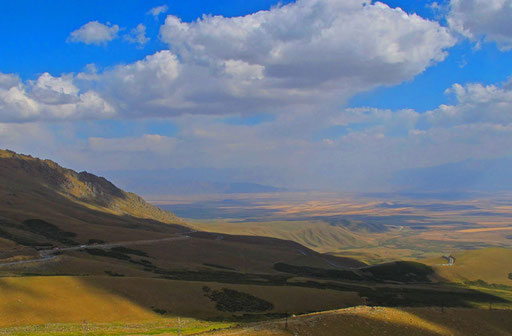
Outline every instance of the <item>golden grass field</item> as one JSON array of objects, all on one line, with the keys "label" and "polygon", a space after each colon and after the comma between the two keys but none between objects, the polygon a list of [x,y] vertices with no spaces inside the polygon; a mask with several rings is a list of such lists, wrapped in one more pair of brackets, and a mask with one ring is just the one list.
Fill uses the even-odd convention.
[{"label": "golden grass field", "polygon": [[434,265],[436,273],[443,278],[453,282],[463,282],[467,280],[474,281],[481,279],[489,283],[502,284],[512,286],[512,280],[508,276],[512,271],[512,249],[498,248],[487,248],[476,250],[459,252],[452,255],[456,258],[454,266],[439,266],[436,264],[446,263],[446,259],[434,259],[429,262]]},{"label": "golden grass field", "polygon": [[[232,314],[218,311],[212,301],[205,296],[202,287],[206,284],[198,282],[126,277],[122,278],[102,277],[73,277],[69,276],[37,277],[14,277],[0,278],[0,327],[24,326],[63,323],[112,323],[152,321],[161,317],[151,309],[165,310],[168,316],[175,316],[199,318],[229,318]],[[360,305],[362,301],[356,293],[287,286],[285,287],[206,283],[211,289],[228,288],[251,294],[273,303],[275,308],[268,313],[298,313],[327,310],[342,306]]]},{"label": "golden grass field", "polygon": [[[213,232],[236,234],[261,235],[295,241],[318,252],[356,258],[367,263],[377,263],[401,259],[421,261],[467,249],[492,246],[501,247],[512,247],[512,207],[504,205],[500,197],[458,201],[430,200],[377,199],[353,195],[284,193],[277,195],[231,195],[235,205],[219,203],[219,208],[228,212],[224,217],[213,219],[187,219],[188,223],[198,229]],[[211,206],[212,199],[197,200],[173,198],[167,200],[160,198],[153,202],[173,210],[172,205],[191,204],[200,209],[202,205]],[[247,208],[248,214],[254,214],[251,218],[229,218],[230,211],[237,208],[236,202],[240,202],[242,210]],[[341,224],[333,224],[333,218],[347,219],[352,222],[349,228]],[[366,224],[376,222],[386,228],[382,231],[372,231]],[[508,195],[502,195],[501,198],[508,199]],[[253,210],[259,210],[255,215]]]},{"label": "golden grass field", "polygon": [[295,335],[314,336],[318,335],[327,336],[338,336],[342,335],[359,336],[375,335],[412,336],[504,336],[512,334],[512,310],[492,311],[456,308],[445,309],[433,308],[406,308],[402,309],[363,306],[319,313],[309,314],[288,319],[288,326],[286,330],[285,320],[261,323],[229,330],[208,333],[208,335],[239,336],[276,336]]}]

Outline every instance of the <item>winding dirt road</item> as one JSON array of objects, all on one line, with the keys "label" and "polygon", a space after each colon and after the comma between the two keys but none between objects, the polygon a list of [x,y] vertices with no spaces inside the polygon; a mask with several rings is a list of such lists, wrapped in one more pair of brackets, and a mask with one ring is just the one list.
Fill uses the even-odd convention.
[{"label": "winding dirt road", "polygon": [[121,242],[100,244],[84,245],[69,247],[58,248],[49,250],[42,250],[38,251],[40,258],[34,259],[0,263],[0,267],[5,266],[9,266],[29,263],[40,262],[46,262],[54,260],[57,258],[54,254],[69,251],[76,251],[90,249],[110,249],[115,247],[128,246],[140,245],[144,245],[163,242],[189,239],[188,234],[196,231],[191,231],[189,232],[177,234],[172,237],[157,239],[150,240],[128,241]]}]

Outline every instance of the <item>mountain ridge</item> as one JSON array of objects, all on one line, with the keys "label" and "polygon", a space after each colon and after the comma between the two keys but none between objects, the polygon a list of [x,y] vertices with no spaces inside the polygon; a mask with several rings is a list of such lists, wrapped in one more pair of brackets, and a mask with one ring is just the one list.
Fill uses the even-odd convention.
[{"label": "mountain ridge", "polygon": [[51,160],[45,160],[7,150],[0,150],[0,181],[4,188],[8,190],[10,195],[31,190],[36,198],[44,189],[56,192],[69,200],[94,209],[119,215],[130,215],[135,217],[156,220],[164,223],[183,224],[182,220],[172,213],[161,209],[148,203],[141,197],[133,193],[122,190],[106,179],[84,171],[79,172],[63,167]]}]

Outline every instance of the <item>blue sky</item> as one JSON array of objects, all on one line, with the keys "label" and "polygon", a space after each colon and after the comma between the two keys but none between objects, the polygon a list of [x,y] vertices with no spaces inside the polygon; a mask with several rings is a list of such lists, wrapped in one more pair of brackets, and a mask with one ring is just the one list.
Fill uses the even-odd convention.
[{"label": "blue sky", "polygon": [[[187,21],[193,21],[205,14],[232,16],[246,15],[259,10],[265,10],[276,4],[276,1],[260,0],[246,1],[242,0],[230,1],[226,0],[208,1],[193,0],[187,1],[118,0],[106,1],[95,0],[87,1],[74,1],[58,0],[52,1],[20,0],[18,1],[1,1],[0,6],[2,18],[0,22],[0,31],[5,32],[1,37],[2,45],[8,46],[1,51],[2,72],[17,72],[22,78],[31,79],[43,72],[55,74],[80,71],[88,64],[94,63],[101,67],[106,67],[122,63],[132,62],[165,47],[157,38],[159,28],[165,16],[163,15],[156,19],[145,13],[152,8],[166,4],[169,8],[168,12],[178,16]],[[86,45],[65,43],[69,33],[84,24],[94,20],[114,23],[127,30],[134,28],[139,23],[145,24],[152,41],[143,49],[138,49],[119,41],[115,41],[107,47],[91,47]],[[6,34],[13,31],[17,34]],[[280,1],[285,4],[290,1]]]},{"label": "blue sky", "polygon": [[[237,171],[234,180],[301,188],[334,187],[346,190],[365,190],[372,186],[387,190],[390,179],[401,171],[472,159],[485,160],[511,156],[505,145],[509,139],[512,62],[512,28],[508,19],[512,3],[493,0],[493,10],[481,11],[486,2],[481,0],[408,1],[392,0],[364,4],[363,0],[244,1],[240,0],[194,1],[17,1],[0,1],[0,45],[0,145],[16,150],[53,159],[75,168],[99,171],[115,178],[116,172],[128,168],[139,169],[195,168]],[[21,136],[27,131],[34,136],[28,140]],[[342,182],[338,174],[351,172]]]},{"label": "blue sky", "polygon": [[[81,71],[89,64],[93,63],[102,69],[124,63],[131,63],[166,47],[158,38],[158,31],[166,15],[155,18],[146,12],[152,8],[163,5],[168,5],[168,14],[176,15],[186,21],[193,21],[205,14],[218,15],[229,17],[246,15],[261,10],[267,10],[273,6],[293,2],[264,0],[244,1],[240,0],[198,1],[107,1],[90,1],[84,2],[59,0],[48,2],[29,0],[3,1],[0,6],[4,18],[0,23],[0,31],[15,31],[17,34],[2,34],[0,41],[5,47],[1,53],[2,72],[19,74],[23,79],[33,79],[45,71],[55,75],[71,72]],[[357,95],[350,100],[349,106],[369,106],[394,109],[412,108],[421,111],[427,111],[451,100],[443,92],[454,83],[479,82],[490,84],[505,81],[510,75],[512,60],[509,53],[500,52],[493,43],[485,44],[478,51],[474,47],[474,42],[465,41],[450,49],[448,58],[443,62],[429,68],[425,72],[398,86],[384,87]],[[151,40],[144,48],[135,48],[119,39],[106,46],[92,46],[81,44],[66,43],[69,32],[92,20],[116,23],[125,31],[133,28],[141,22],[147,27],[147,33]],[[383,2],[392,7],[399,7],[409,13],[415,13],[431,20],[439,19],[439,13],[430,7],[433,1],[412,0],[389,0]]]}]

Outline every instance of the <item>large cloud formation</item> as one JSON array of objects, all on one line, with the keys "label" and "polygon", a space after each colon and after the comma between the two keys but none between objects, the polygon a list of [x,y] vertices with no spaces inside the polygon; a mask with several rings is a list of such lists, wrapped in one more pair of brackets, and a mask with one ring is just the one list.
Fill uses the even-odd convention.
[{"label": "large cloud formation", "polygon": [[448,17],[448,21],[452,29],[457,31],[467,37],[477,40],[483,38],[489,42],[496,42],[502,50],[508,50],[512,49],[512,0],[450,0],[450,11]]},{"label": "large cloud formation", "polygon": [[[60,80],[78,88],[72,92],[47,89],[42,100],[34,91],[33,83],[17,83],[10,96],[17,94],[16,104],[9,103],[1,95],[0,106],[0,121],[24,121],[48,118],[100,118],[114,114],[120,117],[172,117],[185,114],[217,114],[264,112],[274,113],[293,107],[334,104],[342,103],[356,93],[384,85],[393,85],[412,78],[431,65],[444,59],[448,48],[456,42],[446,29],[439,24],[377,2],[373,4],[360,0],[299,0],[294,3],[241,17],[206,16],[188,24],[173,16],[168,16],[161,30],[161,37],[170,47],[132,64],[122,65],[93,76],[63,76]],[[49,94],[60,96],[49,108],[45,108]]]},{"label": "large cloud formation", "polygon": [[53,77],[48,73],[44,73],[36,80],[23,83],[18,76],[0,73],[0,122],[24,122],[46,120],[55,120],[92,119],[112,117],[115,113],[114,108],[101,97],[97,92],[89,90],[82,91],[73,83],[74,79],[72,75],[64,75],[60,77]]},{"label": "large cloud formation", "polygon": [[179,132],[171,136],[160,136],[151,134],[115,139],[96,137],[90,138],[81,151],[82,156],[89,157],[89,162],[101,162],[103,169],[116,170],[127,168],[138,169],[205,167],[217,169],[230,169],[237,173],[237,179],[287,187],[353,190],[386,190],[389,180],[394,172],[409,168],[425,167],[469,159],[485,159],[511,155],[512,131],[512,119],[509,112],[512,108],[512,86],[507,82],[499,85],[455,84],[446,92],[455,96],[456,103],[439,107],[423,114],[411,109],[391,110],[366,107],[325,110],[320,119],[315,109],[302,113],[290,111],[277,115],[276,119],[253,125],[225,123],[217,116],[185,115],[172,119],[179,127]]}]

